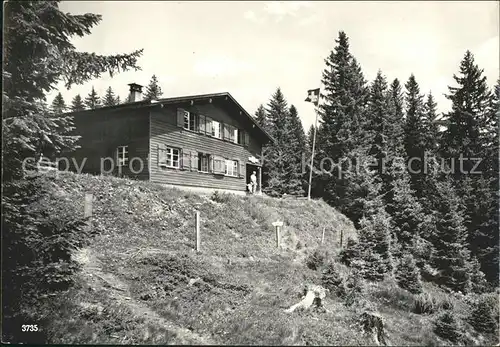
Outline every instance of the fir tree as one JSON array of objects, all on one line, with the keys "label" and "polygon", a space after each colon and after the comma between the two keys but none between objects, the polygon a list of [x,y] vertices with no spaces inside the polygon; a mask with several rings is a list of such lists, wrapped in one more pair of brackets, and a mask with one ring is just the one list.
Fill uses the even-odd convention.
[{"label": "fir tree", "polygon": [[395,276],[398,284],[401,288],[405,289],[414,294],[418,294],[422,292],[422,284],[420,276],[420,272],[416,265],[415,260],[411,254],[405,254],[401,260],[396,267]]},{"label": "fir tree", "polygon": [[85,110],[85,106],[79,93],[72,100],[70,108],[72,112],[76,112]]},{"label": "fir tree", "polygon": [[[296,152],[301,140],[296,139],[297,132],[295,128],[296,124],[292,121],[286,100],[279,87],[272,97],[269,103],[267,112],[269,116],[270,126],[270,133],[275,138],[275,143],[265,149],[266,157],[264,163],[264,171],[267,184],[263,188],[264,192],[272,196],[280,196],[284,194],[288,194],[299,195],[304,193],[303,187],[301,161],[301,154]],[[297,121],[300,122],[297,115]]]},{"label": "fir tree", "polygon": [[159,85],[157,77],[153,75],[150,81],[148,86],[146,86],[146,91],[144,97],[145,100],[156,100],[160,99],[163,94],[163,93],[160,86]]},{"label": "fir tree", "polygon": [[117,95],[115,99],[115,105],[120,105],[122,103],[119,95]]},{"label": "fir tree", "polygon": [[439,194],[440,199],[436,218],[436,230],[431,239],[434,245],[435,253],[433,256],[433,263],[440,273],[438,280],[438,284],[442,284],[455,291],[467,292],[470,288],[470,276],[469,271],[470,265],[469,261],[470,257],[466,242],[467,234],[467,230],[464,224],[464,216],[459,199],[456,195],[453,187],[449,180],[445,180],[436,184],[436,189]]},{"label": "fir tree", "polygon": [[23,1],[19,2],[8,2],[4,7],[6,20],[5,24],[3,88],[3,138],[4,142],[3,161],[3,179],[7,180],[21,175],[22,162],[27,157],[38,157],[42,152],[51,157],[63,150],[70,150],[75,148],[77,137],[71,135],[73,125],[71,116],[59,117],[46,117],[51,113],[43,103],[46,94],[55,89],[58,81],[64,81],[67,88],[75,84],[82,84],[94,78],[98,78],[104,73],[114,73],[120,70],[137,69],[137,59],[142,55],[142,50],[113,56],[105,56],[76,51],[70,40],[75,36],[86,36],[94,26],[100,22],[101,16],[95,14],[73,15],[59,11],[58,2]]},{"label": "fir tree", "polygon": [[388,136],[387,140],[388,144],[389,152],[394,154],[394,156],[404,156],[405,151],[404,148],[404,97],[401,85],[398,79],[394,79],[390,86],[388,93],[388,102],[389,110],[388,115],[387,130]]},{"label": "fir tree", "polygon": [[439,128],[436,111],[437,104],[434,100],[432,93],[429,93],[425,102],[424,107],[424,119],[423,126],[425,138],[424,145],[424,150],[432,154],[436,154],[437,152],[439,140]]},{"label": "fir tree", "polygon": [[65,112],[67,107],[66,106],[64,99],[61,93],[59,92],[54,99],[52,103],[52,107],[51,108],[54,113],[54,114],[59,115]]},{"label": "fir tree", "polygon": [[116,101],[117,101],[114,93],[111,87],[112,86],[109,86],[106,91],[105,95],[103,99],[103,106],[112,106],[117,105]]},{"label": "fir tree", "polygon": [[[290,137],[289,147],[290,153],[295,163],[302,163],[302,157],[304,155],[308,152],[307,147],[307,141],[303,126],[298,114],[297,110],[294,105],[291,105],[289,111],[291,132]],[[300,170],[301,172],[300,178],[304,191],[307,189],[307,182],[305,172],[302,175],[303,169],[301,164]]]},{"label": "fir tree", "polygon": [[[324,168],[328,173],[322,175],[320,179],[315,179],[316,191],[321,190],[326,201],[335,206],[347,206],[350,201],[354,200],[355,196],[346,194],[347,190],[354,195],[362,193],[352,187],[348,188],[351,182],[342,175],[349,169],[349,163],[356,160],[356,152],[359,148],[363,148],[362,152],[367,151],[368,138],[366,131],[368,126],[364,117],[368,94],[365,81],[359,65],[349,51],[349,44],[347,36],[344,32],[340,32],[336,41],[337,45],[326,60],[326,67],[323,73],[322,82],[324,86],[323,104],[320,106],[321,122],[317,136],[317,163],[327,158],[333,164],[340,164],[344,167]],[[346,208],[341,208],[349,217],[352,213]]]},{"label": "fir tree", "polygon": [[85,101],[84,102],[87,109],[96,109],[101,107],[101,102],[100,98],[97,94],[93,86],[91,90],[91,91],[85,99]]},{"label": "fir tree", "polygon": [[420,88],[413,74],[411,75],[405,86],[406,90],[406,111],[405,134],[405,146],[406,154],[409,160],[408,166],[411,174],[412,187],[415,191],[418,197],[422,197],[422,184],[423,168],[422,163],[424,159],[425,147],[424,109],[423,97],[420,93]]},{"label": "fir tree", "polygon": [[268,132],[270,132],[269,116],[268,116],[267,112],[262,104],[261,103],[255,113],[255,117],[257,124],[262,127],[262,128]]},{"label": "fir tree", "polygon": [[[494,98],[488,89],[483,71],[475,64],[473,56],[468,50],[460,64],[459,75],[453,75],[457,87],[449,87],[447,98],[452,101],[452,111],[445,115],[448,125],[447,129],[443,133],[441,144],[441,152],[444,157],[457,163],[453,171],[457,192],[461,196],[466,207],[466,225],[468,232],[469,247],[473,255],[477,257],[480,262],[485,273],[490,281],[498,282],[498,194],[498,146],[498,129],[494,126],[497,122]],[[475,165],[476,160],[470,158],[482,158],[480,165],[474,169],[482,174],[475,174],[471,171]]]}]

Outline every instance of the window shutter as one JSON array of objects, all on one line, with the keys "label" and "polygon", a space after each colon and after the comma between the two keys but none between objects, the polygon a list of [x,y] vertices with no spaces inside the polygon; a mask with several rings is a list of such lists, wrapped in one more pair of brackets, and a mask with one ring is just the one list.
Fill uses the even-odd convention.
[{"label": "window shutter", "polygon": [[157,151],[158,159],[157,157],[158,162],[158,166],[164,165],[166,162],[166,154],[165,145],[161,144],[157,145]]},{"label": "window shutter", "polygon": [[249,141],[249,136],[248,132],[245,131],[244,134],[244,143],[243,143],[245,147],[248,147],[249,145],[250,139]]},{"label": "window shutter", "polygon": [[191,151],[191,163],[190,167],[191,171],[197,171],[199,166],[198,160],[199,161],[198,153],[195,151]]},{"label": "window shutter", "polygon": [[199,120],[199,124],[198,131],[201,133],[206,133],[206,117],[203,115],[198,115]]},{"label": "window shutter", "polygon": [[214,171],[214,157],[215,156],[211,155],[209,157],[209,169],[208,171],[213,173]]},{"label": "window shutter", "polygon": [[238,169],[239,178],[245,178],[245,164],[241,162],[239,164],[239,171]]},{"label": "window shutter", "polygon": [[183,170],[189,170],[190,168],[190,152],[188,151],[181,150],[181,158],[182,158],[180,166]]},{"label": "window shutter", "polygon": [[220,157],[215,157],[213,161],[214,163],[213,173],[220,174],[224,174],[225,172],[225,162],[224,158]]},{"label": "window shutter", "polygon": [[184,127],[184,118],[185,110],[181,108],[178,108],[177,111],[177,126],[180,127]]},{"label": "window shutter", "polygon": [[212,120],[210,117],[205,117],[205,120],[206,132],[208,135],[212,135],[212,129],[213,125]]},{"label": "window shutter", "polygon": [[229,139],[229,127],[225,124],[221,123],[221,127],[223,132],[222,134],[224,135],[221,137],[225,140]]}]

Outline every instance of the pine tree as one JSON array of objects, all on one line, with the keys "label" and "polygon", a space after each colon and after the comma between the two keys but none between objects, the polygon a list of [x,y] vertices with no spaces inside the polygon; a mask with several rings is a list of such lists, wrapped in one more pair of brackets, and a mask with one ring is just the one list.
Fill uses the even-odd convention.
[{"label": "pine tree", "polygon": [[423,124],[425,139],[424,150],[432,154],[436,154],[438,149],[439,137],[439,127],[437,119],[437,115],[436,111],[437,105],[432,94],[433,93],[429,93],[425,102],[424,107],[424,120]]},{"label": "pine tree", "polygon": [[464,224],[464,215],[461,208],[460,200],[456,195],[453,187],[449,180],[445,180],[436,184],[436,189],[439,194],[440,200],[437,212],[436,229],[434,234],[431,238],[436,251],[433,257],[433,262],[436,268],[440,271],[438,283],[456,291],[467,292],[470,288],[470,276],[469,272],[470,264],[470,253],[467,248],[467,230]]},{"label": "pine tree", "polygon": [[348,189],[350,181],[345,179],[343,173],[349,170],[349,163],[356,160],[355,151],[363,147],[361,153],[368,149],[367,123],[365,119],[365,109],[368,95],[365,81],[359,65],[349,51],[349,44],[347,36],[344,32],[340,32],[336,41],[337,45],[325,61],[326,65],[322,80],[324,87],[323,103],[320,107],[321,122],[317,136],[317,157],[316,164],[327,158],[330,163],[342,165],[342,168],[323,168],[329,173],[324,173],[319,179],[315,179],[316,191],[321,190],[323,198],[332,205],[342,207],[342,211],[350,216],[351,212],[342,206],[347,206],[355,197],[346,194],[347,189],[354,195],[361,193],[353,189]]},{"label": "pine tree", "polygon": [[[458,86],[449,88],[447,98],[452,101],[452,111],[444,115],[449,125],[443,133],[441,144],[441,152],[444,157],[457,163],[454,169],[455,186],[466,207],[466,225],[468,232],[469,248],[481,263],[482,268],[490,281],[498,282],[498,194],[498,146],[498,130],[494,124],[498,124],[495,107],[495,98],[488,89],[485,77],[482,70],[475,64],[473,56],[468,50],[460,64],[459,75],[454,75],[454,80]],[[481,163],[474,171],[482,174],[472,173],[477,159],[470,158],[482,158]]]},{"label": "pine tree", "polygon": [[163,93],[160,86],[159,85],[156,75],[153,75],[150,81],[148,86],[146,86],[146,91],[144,96],[144,100],[156,100],[160,99],[163,94]]},{"label": "pine tree", "polygon": [[52,103],[52,107],[51,108],[54,113],[54,114],[58,115],[62,114],[66,111],[66,107],[67,108],[63,97],[61,93],[59,92],[54,99]]},{"label": "pine tree", "polygon": [[408,166],[411,175],[412,187],[415,191],[418,197],[422,197],[422,184],[423,168],[422,164],[424,159],[425,149],[424,107],[423,101],[423,97],[420,93],[420,89],[413,73],[405,85],[406,91],[406,111],[405,134],[405,148],[407,157],[409,160]]},{"label": "pine tree", "polygon": [[398,79],[394,79],[390,86],[388,93],[388,103],[389,109],[387,126],[388,140],[387,138],[389,151],[396,156],[404,156],[405,151],[404,148],[404,128],[405,124],[404,117],[404,97],[401,85]]},{"label": "pine tree", "polygon": [[[299,116],[297,110],[294,105],[291,105],[289,111],[291,132],[289,145],[290,149],[290,155],[292,156],[294,163],[302,163],[302,157],[304,155],[308,152],[307,147],[307,141],[303,126]],[[305,173],[306,172],[302,173],[304,168],[303,169],[301,164],[300,170],[301,174],[299,175],[302,185],[304,192],[307,188],[307,181]]]},{"label": "pine tree", "polygon": [[85,99],[85,104],[86,108],[91,109],[96,109],[101,107],[101,103],[100,98],[97,94],[93,86],[91,90],[91,91]]},{"label": "pine tree", "polygon": [[297,132],[295,123],[301,119],[292,120],[287,103],[279,87],[272,97],[269,103],[267,112],[269,116],[270,126],[270,133],[275,138],[275,143],[265,148],[264,175],[266,184],[263,187],[263,191],[272,196],[279,196],[286,194],[300,195],[304,193],[303,186],[301,162],[301,154],[296,152],[301,140],[296,138]]},{"label": "pine tree", "polygon": [[270,132],[269,116],[268,116],[267,112],[262,104],[261,103],[255,113],[255,117],[256,121],[262,128],[268,132]]},{"label": "pine tree", "polygon": [[21,176],[22,161],[28,157],[38,157],[41,153],[52,156],[63,150],[71,150],[76,146],[77,137],[71,135],[73,125],[71,116],[59,117],[48,117],[50,111],[43,103],[46,94],[55,89],[58,81],[64,81],[67,88],[75,84],[82,84],[107,72],[112,74],[120,70],[137,69],[137,60],[142,54],[142,50],[114,56],[105,56],[76,51],[71,41],[72,37],[89,35],[92,27],[100,22],[101,16],[93,14],[73,15],[59,11],[58,2],[23,1],[7,2],[4,7],[5,13],[4,39],[3,108],[3,179],[7,180]]},{"label": "pine tree", "polygon": [[115,105],[120,105],[122,103],[120,97],[121,96],[116,96],[115,101]]},{"label": "pine tree", "polygon": [[401,288],[405,289],[414,294],[418,294],[422,292],[422,284],[420,276],[420,270],[417,268],[415,260],[412,255],[408,253],[403,256],[401,260],[396,267],[395,276],[398,284]]},{"label": "pine tree", "polygon": [[76,112],[85,110],[85,106],[79,93],[73,99],[70,108],[72,112]]},{"label": "pine tree", "polygon": [[103,99],[103,106],[113,106],[118,104],[116,102],[117,100],[111,86],[109,86],[106,91],[105,95]]}]

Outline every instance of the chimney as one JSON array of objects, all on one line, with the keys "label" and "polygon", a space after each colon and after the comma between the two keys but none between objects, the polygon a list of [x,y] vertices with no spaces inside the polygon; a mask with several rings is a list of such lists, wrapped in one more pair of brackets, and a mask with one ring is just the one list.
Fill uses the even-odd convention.
[{"label": "chimney", "polygon": [[131,83],[127,85],[130,86],[128,102],[134,102],[141,101],[142,99],[142,86],[138,84],[134,83]]}]

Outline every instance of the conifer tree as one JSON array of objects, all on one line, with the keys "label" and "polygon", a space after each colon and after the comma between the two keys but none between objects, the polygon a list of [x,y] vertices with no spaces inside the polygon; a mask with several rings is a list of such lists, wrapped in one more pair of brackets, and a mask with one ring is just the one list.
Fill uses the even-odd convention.
[{"label": "conifer tree", "polygon": [[[441,144],[441,153],[444,157],[457,163],[453,171],[457,192],[461,197],[466,209],[466,225],[468,232],[469,248],[480,262],[482,268],[490,281],[498,282],[498,197],[496,193],[498,189],[498,166],[493,163],[498,163],[498,147],[494,147],[498,142],[498,129],[494,126],[497,122],[494,99],[487,87],[486,79],[481,69],[475,64],[473,55],[467,50],[459,68],[459,75],[453,75],[457,86],[449,87],[447,98],[452,101],[452,111],[444,115],[449,125],[443,133]],[[472,172],[477,160],[472,158],[482,158],[480,165]]]},{"label": "conifer tree", "polygon": [[409,159],[408,166],[411,175],[412,187],[418,196],[422,197],[422,184],[423,168],[422,164],[424,160],[425,146],[424,112],[423,97],[420,93],[420,88],[413,74],[412,74],[405,85],[406,91],[406,111],[405,134],[405,147],[407,158]]},{"label": "conifer tree", "polygon": [[437,115],[436,111],[437,105],[432,94],[433,93],[429,93],[425,102],[424,107],[424,120],[423,124],[425,139],[424,150],[432,154],[436,154],[437,152],[439,140],[439,127],[437,119]]},{"label": "conifer tree", "polygon": [[[279,87],[272,97],[269,103],[267,112],[269,116],[270,126],[270,132],[276,142],[265,149],[266,159],[264,162],[264,171],[267,182],[263,187],[264,192],[272,196],[279,196],[286,194],[300,195],[304,193],[302,177],[303,177],[301,165],[301,154],[296,152],[301,140],[296,138],[297,131],[294,127],[298,126],[292,120],[286,100]],[[297,115],[295,122],[301,122]]]},{"label": "conifer tree", "polygon": [[112,106],[117,105],[116,101],[117,101],[114,93],[111,87],[112,86],[109,86],[106,91],[105,95],[103,99],[103,106]]},{"label": "conifer tree", "polygon": [[388,126],[387,134],[390,134],[387,139],[389,151],[395,155],[403,157],[405,152],[404,145],[404,128],[405,124],[404,119],[404,97],[401,85],[398,79],[394,79],[390,86],[388,93],[388,103],[389,109],[387,126]]},{"label": "conifer tree", "polygon": [[54,114],[59,115],[65,112],[67,107],[66,106],[64,99],[61,93],[59,92],[54,99],[52,103],[52,107],[51,108],[54,113]]},{"label": "conifer tree", "polygon": [[101,107],[101,102],[100,98],[97,94],[93,86],[91,90],[91,91],[85,99],[85,101],[84,102],[87,109],[96,109]]},{"label": "conifer tree", "polygon": [[303,126],[298,114],[297,110],[294,105],[291,105],[289,110],[291,130],[289,148],[290,146],[290,153],[295,163],[301,163],[300,168],[300,175],[299,175],[304,191],[306,191],[307,187],[307,181],[304,169],[306,169],[302,167],[302,156],[308,153],[307,146],[307,141]]},{"label": "conifer tree", "polygon": [[120,105],[122,103],[121,100],[120,96],[118,94],[115,99],[115,105]]},{"label": "conifer tree", "polygon": [[396,267],[395,276],[398,284],[401,288],[405,289],[414,294],[418,294],[422,292],[422,284],[420,274],[420,270],[417,268],[415,260],[411,254],[408,253],[403,256],[401,260]]},{"label": "conifer tree", "polygon": [[70,108],[72,112],[76,112],[85,110],[85,106],[81,97],[80,94],[77,94],[72,100]]},{"label": "conifer tree", "polygon": [[160,86],[159,85],[156,75],[153,75],[149,83],[146,87],[146,91],[144,97],[145,100],[156,100],[160,99],[163,94],[163,93]]},{"label": "conifer tree", "polygon": [[266,110],[262,104],[261,103],[255,113],[255,117],[257,124],[259,124],[262,128],[268,132],[270,132],[269,116],[268,115]]},{"label": "conifer tree", "polygon": [[348,202],[354,200],[355,196],[346,194],[347,190],[352,194],[356,195],[363,194],[358,190],[346,187],[351,184],[343,175],[349,168],[349,163],[356,160],[357,150],[363,148],[360,152],[363,156],[368,149],[367,123],[365,119],[365,109],[368,95],[365,81],[359,65],[349,51],[349,42],[346,34],[341,31],[336,41],[337,45],[326,60],[326,67],[323,73],[322,82],[324,86],[323,104],[320,106],[321,122],[317,136],[317,164],[326,158],[332,164],[340,166],[324,168],[327,172],[322,175],[320,180],[316,179],[316,186],[320,185],[324,199],[332,205],[342,207],[342,211],[349,216],[350,212],[346,207]]},{"label": "conifer tree", "polygon": [[467,230],[464,224],[464,214],[461,208],[460,199],[456,196],[455,191],[449,179],[436,183],[436,189],[439,194],[439,202],[436,219],[436,228],[435,233],[431,237],[435,250],[433,257],[433,262],[435,266],[440,272],[438,280],[438,284],[442,284],[453,290],[457,291],[466,292],[470,290],[470,253],[467,247]]},{"label": "conifer tree", "polygon": [[138,69],[137,60],[142,54],[142,50],[126,54],[107,56],[78,52],[71,42],[71,38],[77,36],[83,37],[90,34],[91,28],[100,22],[102,16],[94,14],[74,15],[60,11],[58,2],[24,1],[6,2],[5,9],[4,43],[3,104],[3,138],[4,142],[3,161],[3,180],[21,176],[22,161],[27,157],[38,157],[43,151],[48,157],[63,150],[72,150],[76,145],[77,137],[71,135],[73,125],[71,116],[61,117],[46,117],[51,112],[43,103],[46,94],[55,89],[58,81],[64,81],[67,88],[75,84],[82,84],[94,78],[98,78],[104,73],[114,73],[130,69]]}]

